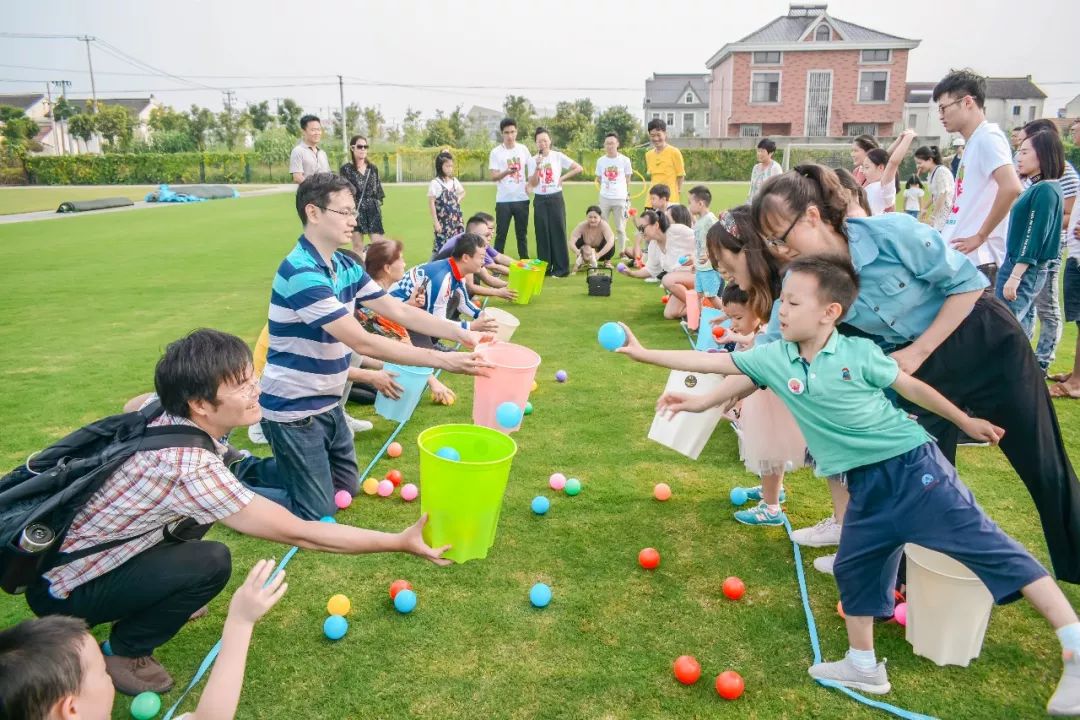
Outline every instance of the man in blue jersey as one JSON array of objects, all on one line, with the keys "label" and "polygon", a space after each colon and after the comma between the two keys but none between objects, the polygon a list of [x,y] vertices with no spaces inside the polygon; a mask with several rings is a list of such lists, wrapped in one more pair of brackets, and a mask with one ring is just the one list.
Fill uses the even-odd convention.
[{"label": "man in blue jersey", "polygon": [[[339,402],[346,382],[352,353],[406,365],[433,367],[457,373],[476,374],[490,365],[475,353],[438,352],[417,348],[365,332],[353,315],[357,302],[418,334],[450,339],[472,349],[482,338],[477,333],[388,296],[353,259],[336,250],[350,243],[355,221],[355,207],[349,182],[328,173],[305,178],[297,190],[296,207],[305,231],[276,271],[269,306],[269,348],[261,382],[262,426],[277,462],[277,473],[266,481],[269,496],[287,495],[286,505],[301,518],[315,519],[335,512],[334,493],[343,489],[355,495],[359,488],[355,448]],[[258,479],[244,477],[260,491]]]}]

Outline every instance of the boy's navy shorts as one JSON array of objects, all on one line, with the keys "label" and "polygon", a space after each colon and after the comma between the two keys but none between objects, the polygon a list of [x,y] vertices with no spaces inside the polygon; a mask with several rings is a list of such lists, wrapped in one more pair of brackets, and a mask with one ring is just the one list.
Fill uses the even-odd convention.
[{"label": "boy's navy shorts", "polygon": [[986,586],[999,605],[1019,599],[1021,588],[1049,573],[1016,541],[1004,533],[979,507],[969,489],[958,478],[955,467],[946,460],[934,443],[928,442],[897,457],[847,471],[850,500],[844,519],[834,571],[845,614],[853,616],[891,616],[894,605],[893,586],[904,544],[910,542],[946,554],[969,568]]}]

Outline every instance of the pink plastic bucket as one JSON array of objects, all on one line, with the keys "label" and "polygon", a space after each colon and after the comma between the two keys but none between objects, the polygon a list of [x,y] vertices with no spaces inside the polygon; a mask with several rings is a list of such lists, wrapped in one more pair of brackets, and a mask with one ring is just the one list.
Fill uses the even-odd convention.
[{"label": "pink plastic bucket", "polygon": [[474,379],[473,423],[509,434],[520,428],[520,424],[512,428],[501,427],[495,418],[498,406],[505,402],[512,402],[523,410],[528,398],[541,359],[539,355],[529,348],[511,343],[496,342],[480,345],[477,350],[496,367],[489,369],[487,376],[479,375]]}]

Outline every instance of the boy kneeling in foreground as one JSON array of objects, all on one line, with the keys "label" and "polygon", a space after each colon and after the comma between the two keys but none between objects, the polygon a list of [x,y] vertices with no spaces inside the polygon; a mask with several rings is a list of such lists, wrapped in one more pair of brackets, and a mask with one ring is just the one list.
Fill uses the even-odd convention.
[{"label": "boy kneeling in foreground", "polygon": [[[996,444],[1005,431],[984,420],[969,417],[931,387],[905,373],[870,340],[839,335],[835,327],[858,296],[858,278],[849,262],[842,258],[808,257],[792,261],[782,291],[780,317],[783,340],[734,354],[646,350],[630,332],[622,352],[635,360],[684,371],[744,375],[775,392],[790,409],[804,435],[821,477],[846,472],[851,501],[845,520],[834,569],[846,620],[850,648],[843,660],[811,666],[809,675],[876,695],[891,690],[884,663],[878,663],[873,650],[873,617],[893,614],[893,583],[904,543],[911,542],[944,553],[971,568],[1001,605],[1025,596],[1055,629],[1063,648],[1064,672],[1046,710],[1052,715],[1080,714],[1080,621],[1049,573],[1018,543],[1008,536],[984,513],[931,438],[916,422],[890,403],[882,391],[887,386],[909,400],[948,419],[973,438]],[[702,397],[666,392],[657,402],[659,412],[700,412],[728,401],[722,390]]]}]

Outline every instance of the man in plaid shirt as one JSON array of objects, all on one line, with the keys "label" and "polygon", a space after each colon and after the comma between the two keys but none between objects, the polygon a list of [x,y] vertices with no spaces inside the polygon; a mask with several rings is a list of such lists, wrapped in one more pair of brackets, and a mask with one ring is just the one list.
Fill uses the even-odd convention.
[{"label": "man in plaid shirt", "polygon": [[[431,549],[420,534],[427,517],[399,533],[383,533],[344,525],[302,520],[281,506],[252,492],[237,479],[223,461],[224,446],[215,442],[217,453],[196,447],[137,452],[115,471],[77,515],[61,547],[66,553],[126,537],[131,541],[47,571],[25,594],[35,615],[68,615],[85,619],[89,626],[114,622],[109,641],[113,655],[106,657],[107,669],[117,689],[132,696],[144,691],[165,692],[172,688],[173,680],[152,654],[225,587],[231,572],[230,550],[225,544],[201,539],[212,522],[219,521],[238,532],[291,545],[336,553],[407,552],[445,566],[444,548]],[[238,337],[203,328],[169,345],[155,370],[155,389],[165,412],[153,424],[182,424],[202,428],[212,439],[225,437],[233,429],[260,421],[259,386],[253,375],[250,350]],[[274,459],[245,461],[248,471],[270,476],[276,471]]]}]

